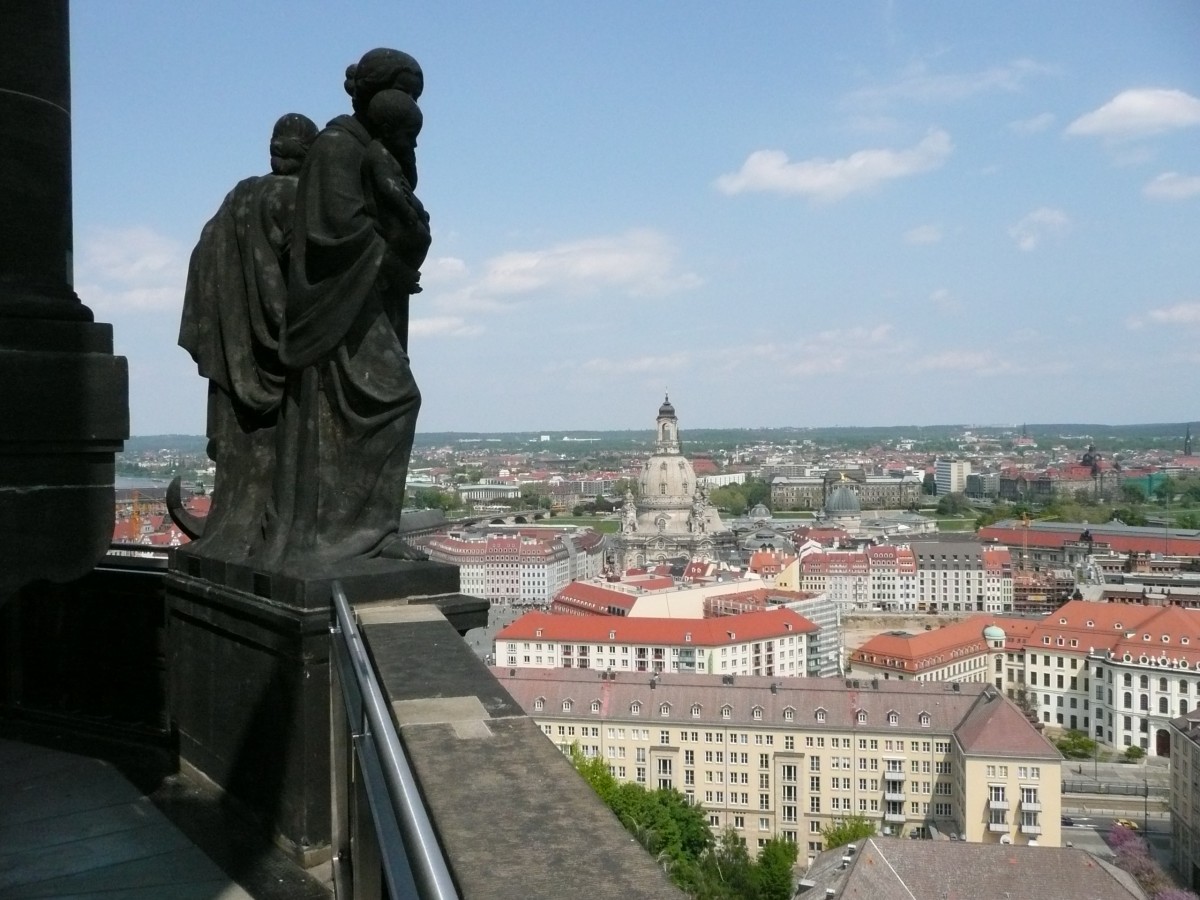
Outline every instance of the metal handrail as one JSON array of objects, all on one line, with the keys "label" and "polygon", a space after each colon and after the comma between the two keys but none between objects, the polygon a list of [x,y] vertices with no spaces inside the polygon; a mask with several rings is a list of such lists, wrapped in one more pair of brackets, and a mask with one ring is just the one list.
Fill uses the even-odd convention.
[{"label": "metal handrail", "polygon": [[331,655],[339,677],[349,726],[377,836],[383,870],[392,898],[418,897],[422,900],[458,900],[458,893],[424,805],[363,641],[362,635],[340,582],[332,584],[333,611]]}]

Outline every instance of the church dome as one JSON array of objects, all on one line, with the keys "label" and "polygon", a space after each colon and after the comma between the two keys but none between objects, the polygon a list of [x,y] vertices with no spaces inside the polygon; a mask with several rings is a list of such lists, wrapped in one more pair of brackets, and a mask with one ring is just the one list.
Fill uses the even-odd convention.
[{"label": "church dome", "polygon": [[993,623],[983,629],[983,636],[985,640],[990,641],[1005,640],[1006,635],[1003,629]]},{"label": "church dome", "polygon": [[642,469],[638,481],[638,507],[663,507],[685,509],[690,509],[697,486],[695,473],[690,462],[680,454],[655,454],[648,459]]},{"label": "church dome", "polygon": [[825,506],[825,513],[829,516],[848,516],[861,514],[861,506],[856,492],[845,484],[840,484],[829,493]]},{"label": "church dome", "polygon": [[747,512],[747,518],[754,520],[761,519],[768,519],[772,517],[771,511],[762,503],[758,503]]},{"label": "church dome", "polygon": [[669,399],[669,395],[666,395],[663,403],[660,407],[658,413],[658,417],[667,417],[674,418],[676,414],[675,410]]}]

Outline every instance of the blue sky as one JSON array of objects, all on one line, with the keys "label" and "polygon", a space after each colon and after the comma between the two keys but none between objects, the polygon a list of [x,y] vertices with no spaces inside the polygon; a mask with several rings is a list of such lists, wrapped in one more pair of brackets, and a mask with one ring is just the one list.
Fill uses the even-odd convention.
[{"label": "blue sky", "polygon": [[372,46],[393,46],[416,55],[426,70],[418,193],[431,214],[435,239],[413,307],[410,352],[424,399],[419,431],[648,428],[664,388],[670,390],[685,428],[1077,421],[1119,423],[1196,419],[1200,343],[1200,4],[1179,2],[1078,2],[440,3],[205,0],[203,4],[78,0],[72,6],[76,290],[101,320],[114,323],[117,351],[129,358],[133,433],[204,432],[204,384],[176,340],[187,259],[202,226],[238,179],[267,171],[269,128],[281,113],[301,111],[320,123],[349,110],[343,69]]}]

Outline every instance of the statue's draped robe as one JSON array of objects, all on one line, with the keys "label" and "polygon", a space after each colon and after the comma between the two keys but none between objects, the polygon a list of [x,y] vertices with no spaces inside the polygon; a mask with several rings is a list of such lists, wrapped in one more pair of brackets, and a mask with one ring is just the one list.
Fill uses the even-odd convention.
[{"label": "statue's draped robe", "polygon": [[271,174],[244,179],[233,188],[205,227],[191,257],[178,343],[194,357],[200,374],[209,380],[207,435],[210,455],[218,467],[202,543],[206,556],[241,561],[254,552],[261,537],[262,519],[271,487],[274,453],[274,431],[285,379],[278,355],[279,334],[287,296],[287,271],[297,177]]},{"label": "statue's draped robe", "polygon": [[386,553],[397,539],[406,473],[421,399],[402,342],[392,321],[393,309],[378,284],[387,245],[367,210],[361,167],[370,135],[353,116],[340,116],[329,123],[312,144],[299,177],[285,322],[278,355],[289,371],[278,425],[275,485],[267,522],[267,544],[262,561],[269,567],[312,569]]}]

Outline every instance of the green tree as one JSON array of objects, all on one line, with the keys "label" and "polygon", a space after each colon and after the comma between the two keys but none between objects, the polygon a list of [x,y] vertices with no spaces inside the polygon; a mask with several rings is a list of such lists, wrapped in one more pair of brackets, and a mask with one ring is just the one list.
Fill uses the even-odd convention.
[{"label": "green tree", "polygon": [[1096,742],[1087,736],[1083,731],[1071,730],[1056,740],[1055,745],[1064,756],[1069,759],[1082,759],[1092,757],[1096,750]]},{"label": "green tree", "polygon": [[861,815],[856,815],[838,820],[822,830],[823,845],[826,850],[836,848],[874,835],[876,831],[874,822]]},{"label": "green tree", "polygon": [[1145,750],[1139,746],[1133,745],[1124,750],[1124,754],[1125,758],[1130,761],[1135,761],[1139,760],[1145,756]]},{"label": "green tree", "polygon": [[964,493],[950,493],[939,498],[937,506],[937,512],[942,515],[957,515],[970,509]]},{"label": "green tree", "polygon": [[1158,502],[1165,506],[1170,504],[1178,490],[1178,486],[1174,478],[1168,475],[1162,478],[1154,488],[1154,495]]},{"label": "green tree", "polygon": [[1176,527],[1183,529],[1200,529],[1200,513],[1192,512],[1179,514],[1175,519]]},{"label": "green tree", "polygon": [[1146,498],[1146,491],[1140,484],[1133,482],[1126,482],[1121,485],[1119,493],[1120,498],[1123,502],[1135,505],[1145,502]]},{"label": "green tree", "polygon": [[754,872],[755,896],[761,900],[790,900],[795,889],[793,870],[797,857],[797,845],[781,838],[773,838],[764,845],[759,853]]},{"label": "green tree", "polygon": [[738,486],[728,485],[716,489],[711,492],[710,501],[714,506],[728,510],[732,516],[741,516],[747,508],[746,498],[739,489]]},{"label": "green tree", "polygon": [[770,507],[771,495],[770,486],[765,480],[758,478],[748,478],[740,487],[748,509],[760,503]]}]

